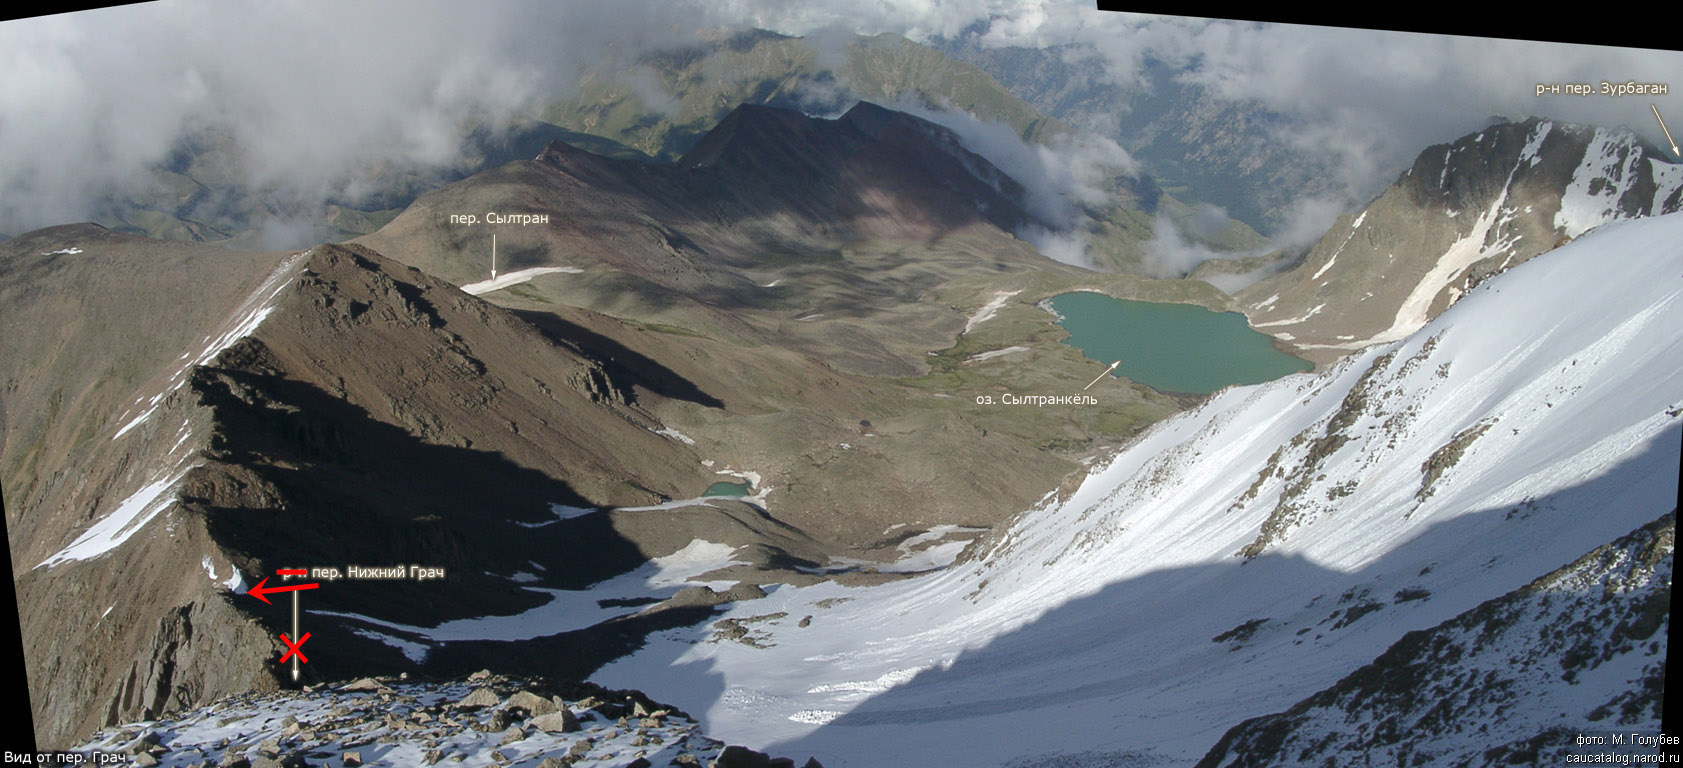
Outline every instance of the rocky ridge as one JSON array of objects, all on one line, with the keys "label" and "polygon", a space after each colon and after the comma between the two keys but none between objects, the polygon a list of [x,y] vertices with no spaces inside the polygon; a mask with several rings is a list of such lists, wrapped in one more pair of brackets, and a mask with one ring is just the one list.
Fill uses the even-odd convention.
[{"label": "rocky ridge", "polygon": [[1271,335],[1321,364],[1370,344],[1399,340],[1420,327],[1488,277],[1563,244],[1606,222],[1683,210],[1683,167],[1627,130],[1574,125],[1533,118],[1523,122],[1498,124],[1449,144],[1427,148],[1390,188],[1359,212],[1341,217],[1293,270],[1262,281],[1234,295],[1254,327]]},{"label": "rocky ridge", "polygon": [[690,715],[658,703],[636,690],[612,690],[586,683],[556,685],[544,680],[508,677],[483,670],[459,679],[436,682],[409,681],[406,675],[310,686],[302,690],[241,694],[165,718],[102,729],[73,753],[118,755],[129,765],[175,768],[279,768],[377,766],[528,766],[532,768],[650,768],[654,767],[775,768],[796,763],[708,738]]}]

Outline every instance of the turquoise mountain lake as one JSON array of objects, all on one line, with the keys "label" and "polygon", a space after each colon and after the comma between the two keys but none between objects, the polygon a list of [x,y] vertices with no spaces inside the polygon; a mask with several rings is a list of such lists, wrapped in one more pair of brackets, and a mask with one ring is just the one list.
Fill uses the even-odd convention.
[{"label": "turquoise mountain lake", "polygon": [[1047,301],[1060,317],[1059,323],[1071,335],[1067,342],[1091,358],[1106,364],[1121,359],[1115,374],[1164,392],[1208,394],[1230,384],[1256,384],[1311,369],[1313,364],[1275,349],[1271,337],[1251,329],[1243,315],[1233,312],[1217,313],[1196,305],[1122,300],[1098,293],[1082,291],[1056,295]]}]

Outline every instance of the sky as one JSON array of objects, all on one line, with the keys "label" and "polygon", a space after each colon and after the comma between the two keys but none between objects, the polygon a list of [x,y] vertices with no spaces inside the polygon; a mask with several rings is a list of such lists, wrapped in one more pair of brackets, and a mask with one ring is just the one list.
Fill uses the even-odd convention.
[{"label": "sky", "polygon": [[[361,196],[369,169],[451,166],[465,162],[460,129],[469,121],[536,114],[547,100],[569,95],[584,67],[608,72],[647,52],[694,42],[707,29],[754,26],[815,39],[844,40],[847,33],[895,33],[919,42],[968,35],[986,46],[1061,46],[1062,55],[1100,62],[1106,78],[1119,87],[1137,87],[1144,59],[1199,64],[1184,75],[1231,99],[1253,99],[1304,121],[1289,139],[1336,157],[1336,195],[1304,201],[1308,233],[1366,198],[1423,148],[1478,129],[1490,116],[1530,116],[1631,127],[1656,144],[1663,142],[1650,102],[1683,126],[1683,97],[1536,96],[1538,82],[1662,81],[1683,69],[1683,53],[1101,12],[1088,3],[1032,0],[782,2],[761,0],[539,4],[505,0],[467,5],[434,0],[264,3],[195,1],[130,6],[0,23],[0,234],[89,219],[102,195],[138,193],[186,135],[220,137],[244,148],[240,177],[305,211],[329,198]],[[1089,137],[1070,142],[1040,171],[1075,200],[1092,189],[1068,150],[1128,163]],[[632,83],[657,100],[658,85]]]}]

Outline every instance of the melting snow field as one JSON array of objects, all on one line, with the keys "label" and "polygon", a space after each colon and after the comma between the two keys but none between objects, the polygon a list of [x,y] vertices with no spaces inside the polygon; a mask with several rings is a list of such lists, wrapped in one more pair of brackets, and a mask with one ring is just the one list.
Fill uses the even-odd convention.
[{"label": "melting snow field", "polygon": [[578,274],[584,271],[578,267],[536,267],[507,273],[491,279],[460,285],[461,290],[472,295],[480,295],[526,282],[540,275],[559,273]]},{"label": "melting snow field", "polygon": [[708,626],[669,631],[592,677],[602,684],[651,690],[701,718],[713,736],[780,754],[813,755],[826,766],[1055,764],[1076,754],[1096,765],[1190,764],[1240,720],[1285,709],[1375,658],[1408,631],[1431,627],[1543,575],[1665,513],[1675,505],[1683,406],[1683,214],[1613,223],[1492,279],[1408,338],[1358,353],[1329,371],[1220,391],[1202,406],[1159,424],[1124,451],[1099,464],[1077,489],[1024,512],[984,555],[926,576],[872,587],[777,587],[764,599],[735,603],[725,617],[754,622],[760,647],[714,639]]},{"label": "melting snow field", "polygon": [[97,521],[69,545],[37,565],[50,567],[74,560],[86,560],[99,556],[122,544],[172,503],[175,499],[170,493],[186,473],[184,469],[178,473],[155,481],[145,486],[118,504],[114,510]]},{"label": "melting snow field", "polygon": [[976,326],[992,318],[999,309],[1003,308],[1008,300],[1021,291],[997,291],[991,300],[977,310],[967,319],[965,327],[961,334],[968,333]]},{"label": "melting snow field", "polygon": [[[653,597],[665,599],[687,585],[702,585],[725,590],[735,581],[698,581],[699,576],[723,568],[746,563],[734,559],[736,547],[697,539],[668,556],[657,558],[635,570],[591,586],[583,591],[532,587],[526,589],[550,596],[550,601],[519,614],[447,621],[435,627],[423,627],[385,621],[357,614],[305,609],[307,613],[347,618],[374,627],[389,630],[397,635],[366,628],[354,631],[402,650],[413,659],[423,659],[431,643],[476,640],[518,641],[585,628],[616,617],[635,613],[638,609],[615,605],[603,606],[602,601],[622,601]],[[530,574],[516,574],[515,582],[529,581]]]}]

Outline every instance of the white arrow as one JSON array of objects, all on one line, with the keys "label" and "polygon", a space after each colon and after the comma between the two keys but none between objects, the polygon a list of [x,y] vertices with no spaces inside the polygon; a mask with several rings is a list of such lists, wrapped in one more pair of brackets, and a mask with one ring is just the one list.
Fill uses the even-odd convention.
[{"label": "white arrow", "polygon": [[1680,158],[1683,158],[1683,152],[1680,152],[1677,143],[1672,137],[1662,118],[1659,113],[1656,105],[1650,104],[1657,119],[1671,146],[1672,152]]},{"label": "white arrow", "polygon": [[1106,375],[1115,370],[1120,365],[1120,359],[1110,364],[1109,367],[1085,387],[1082,389],[1085,391],[1095,384]]}]

